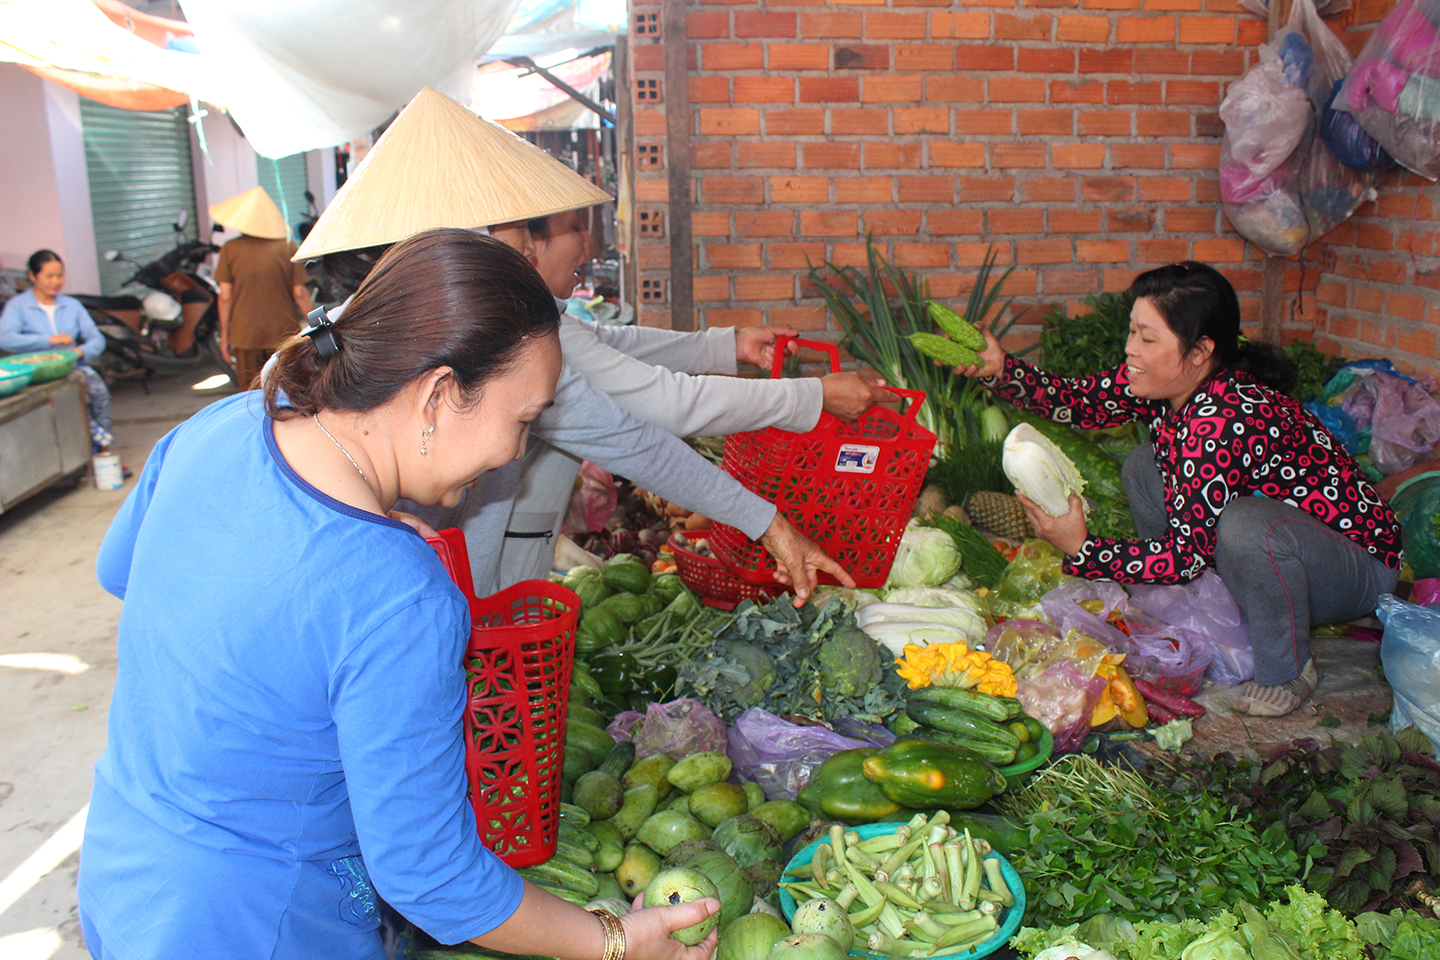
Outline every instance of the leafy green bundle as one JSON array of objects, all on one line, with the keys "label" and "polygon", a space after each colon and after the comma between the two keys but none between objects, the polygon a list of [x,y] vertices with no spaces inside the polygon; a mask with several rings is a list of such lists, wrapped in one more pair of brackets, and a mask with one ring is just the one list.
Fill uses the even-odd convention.
[{"label": "leafy green bundle", "polygon": [[962,558],[961,571],[983,586],[993,588],[997,587],[1007,565],[1006,561],[988,540],[972,527],[957,518],[938,513],[922,521],[922,525],[939,529],[949,534]]},{"label": "leafy green bundle", "polygon": [[1092,311],[1069,319],[1058,305],[1047,316],[1040,336],[1041,366],[1048,371],[1066,377],[1082,377],[1117,368],[1124,361],[1124,351],[1134,299],[1130,292],[1087,295],[1085,301]]},{"label": "leafy green bundle", "polygon": [[1013,820],[1030,823],[1032,846],[1012,862],[1027,884],[1027,922],[1044,927],[1078,922],[1105,912],[1129,921],[1203,919],[1242,901],[1271,901],[1300,876],[1300,863],[1281,824],[1258,833],[1246,817],[1235,818],[1223,799],[1208,793],[1179,793],[1147,782],[1137,775],[1082,754],[1069,756],[1038,772],[1023,789],[1005,794],[999,804]]},{"label": "leafy green bundle", "polygon": [[1397,895],[1412,878],[1440,875],[1440,767],[1430,755],[1431,745],[1424,735],[1411,727],[1394,736],[1384,730],[1365,737],[1359,746],[1338,745],[1322,748],[1316,740],[1306,739],[1279,746],[1265,761],[1237,760],[1229,754],[1170,763],[1166,781],[1173,790],[1210,792],[1248,815],[1262,829],[1285,829],[1310,866],[1306,882],[1338,909],[1350,914],[1403,906]]},{"label": "leafy green bundle", "polygon": [[1295,382],[1290,391],[1290,395],[1303,402],[1319,394],[1327,382],[1345,361],[1342,357],[1331,356],[1320,350],[1309,340],[1296,340],[1285,346],[1283,352],[1295,365]]},{"label": "leafy green bundle", "polygon": [[732,622],[718,634],[707,655],[697,657],[680,672],[680,694],[697,698],[728,723],[747,709],[758,706],[778,715],[818,716],[831,722],[845,716],[876,723],[904,707],[905,682],[895,671],[895,656],[860,630],[844,602],[834,597],[817,610],[812,603],[796,610],[787,594],[760,606],[748,601],[740,605]]}]

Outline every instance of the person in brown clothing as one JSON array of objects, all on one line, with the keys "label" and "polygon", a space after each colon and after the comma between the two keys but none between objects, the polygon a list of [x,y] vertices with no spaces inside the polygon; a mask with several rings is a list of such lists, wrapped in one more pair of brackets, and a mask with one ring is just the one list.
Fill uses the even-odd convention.
[{"label": "person in brown clothing", "polygon": [[214,221],[243,234],[223,245],[214,279],[221,285],[218,305],[222,354],[235,366],[236,384],[243,389],[250,389],[265,362],[284,338],[298,332],[312,304],[305,283],[307,278],[303,265],[290,262],[297,248],[289,240],[282,213],[261,187],[256,187],[209,209]]}]

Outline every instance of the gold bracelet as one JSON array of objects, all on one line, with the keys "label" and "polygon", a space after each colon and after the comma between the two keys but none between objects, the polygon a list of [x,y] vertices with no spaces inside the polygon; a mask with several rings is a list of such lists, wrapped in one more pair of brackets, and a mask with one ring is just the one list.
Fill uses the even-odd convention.
[{"label": "gold bracelet", "polygon": [[625,932],[619,918],[609,911],[602,909],[595,909],[590,911],[600,920],[605,938],[605,948],[601,960],[623,960],[626,952]]}]

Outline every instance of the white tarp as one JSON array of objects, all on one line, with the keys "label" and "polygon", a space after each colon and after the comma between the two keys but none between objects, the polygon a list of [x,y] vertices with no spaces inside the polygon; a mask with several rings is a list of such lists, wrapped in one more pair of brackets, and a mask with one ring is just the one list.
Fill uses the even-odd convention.
[{"label": "white tarp", "polygon": [[518,0],[180,0],[187,21],[216,84],[216,101],[224,104],[258,154],[274,158],[341,143],[368,134],[406,104],[422,87],[430,86],[468,103],[477,57],[504,33]]}]

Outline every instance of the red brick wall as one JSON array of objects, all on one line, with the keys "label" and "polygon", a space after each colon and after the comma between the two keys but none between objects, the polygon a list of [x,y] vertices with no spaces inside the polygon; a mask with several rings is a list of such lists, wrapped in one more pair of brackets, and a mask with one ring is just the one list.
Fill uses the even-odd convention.
[{"label": "red brick wall", "polygon": [[[1086,292],[1123,289],[1140,269],[1189,257],[1217,264],[1236,282],[1253,320],[1260,275],[1258,253],[1231,231],[1220,212],[1216,174],[1221,126],[1216,112],[1227,85],[1250,65],[1267,26],[1229,0],[942,0],[793,0],[765,3],[701,0],[689,8],[694,203],[696,320],[709,325],[787,323],[813,331],[826,327],[825,312],[803,279],[807,260],[862,263],[867,232],[899,266],[925,273],[936,296],[952,299],[968,291],[973,270],[992,243],[1014,272],[1005,288],[1034,319],[1053,302],[1075,304]],[[661,102],[636,101],[634,128],[636,146],[665,144],[663,48],[632,30],[633,81],[657,81]],[[668,195],[665,168],[637,170],[636,211],[664,214]],[[640,237],[638,265],[641,278],[667,277],[668,240]],[[641,304],[642,323],[669,326],[668,304]],[[632,16],[658,11],[637,0]],[[1313,290],[1319,271],[1311,267],[1306,286]]]},{"label": "red brick wall", "polygon": [[[1440,352],[1437,348],[1437,332],[1440,326],[1440,247],[1436,241],[1435,211],[1440,207],[1440,188],[1413,174],[1400,170],[1381,175],[1378,201],[1362,206],[1354,217],[1326,237],[1325,270],[1318,285],[1317,342],[1322,348],[1349,356],[1385,356],[1406,372],[1440,373]],[[1357,56],[1372,29],[1394,6],[1393,0],[1362,2],[1346,14],[1340,33]]]}]

